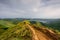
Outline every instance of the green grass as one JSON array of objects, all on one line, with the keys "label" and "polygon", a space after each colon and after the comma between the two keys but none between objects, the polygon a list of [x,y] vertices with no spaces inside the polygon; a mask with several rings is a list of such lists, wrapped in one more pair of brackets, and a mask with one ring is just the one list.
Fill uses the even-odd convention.
[{"label": "green grass", "polygon": [[11,28],[9,27],[14,27],[15,25],[8,21],[0,20],[0,35],[6,31],[6,29]]},{"label": "green grass", "polygon": [[[31,40],[32,39],[32,35],[31,32],[25,24],[25,22],[30,25],[35,26],[35,28],[38,28],[36,29],[43,27],[50,28],[48,29],[54,30],[52,29],[47,26],[47,27],[42,25],[45,25],[40,22],[34,21],[30,22],[32,21],[28,21],[26,20],[21,22],[20,22],[17,24],[16,25],[9,21],[0,20],[0,28],[9,28],[7,30],[1,29],[0,30],[0,40],[2,39],[5,40],[3,39],[10,40]],[[57,29],[56,31],[55,29],[56,33],[59,33],[60,35],[60,33]]]},{"label": "green grass", "polygon": [[4,28],[11,27],[15,26],[15,25],[8,21],[0,20],[0,28]]},{"label": "green grass", "polygon": [[[24,23],[25,22],[21,22],[19,23],[15,26],[7,29],[4,33],[3,32],[1,36],[0,34],[0,40],[2,39],[5,40],[5,39],[8,40],[11,38],[14,40],[18,40],[20,38],[22,40],[31,40],[31,32],[30,31]],[[12,35],[13,35],[13,36],[12,37]]]}]

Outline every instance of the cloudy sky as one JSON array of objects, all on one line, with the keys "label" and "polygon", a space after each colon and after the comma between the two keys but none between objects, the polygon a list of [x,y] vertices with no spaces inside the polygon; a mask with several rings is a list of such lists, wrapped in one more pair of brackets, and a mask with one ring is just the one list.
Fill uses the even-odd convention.
[{"label": "cloudy sky", "polygon": [[60,0],[0,0],[0,18],[60,18]]}]

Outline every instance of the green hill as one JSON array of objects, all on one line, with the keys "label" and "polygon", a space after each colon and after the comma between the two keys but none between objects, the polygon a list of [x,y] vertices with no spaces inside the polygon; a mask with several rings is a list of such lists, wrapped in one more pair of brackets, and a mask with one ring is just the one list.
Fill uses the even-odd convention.
[{"label": "green hill", "polygon": [[0,20],[0,28],[6,28],[16,26],[14,24],[8,21]]},{"label": "green hill", "polygon": [[[41,28],[48,28],[42,25],[44,25],[44,24],[40,22],[34,21],[30,21],[26,20],[18,23],[16,26],[8,21],[0,20],[0,25],[4,25],[0,27],[4,28],[8,28],[7,31],[6,29],[4,33],[4,30],[0,36],[0,40],[32,40],[32,33],[30,29],[29,30],[28,26],[25,25],[28,24],[32,26],[36,29],[39,30]],[[45,31],[44,29],[43,31]]]},{"label": "green hill", "polygon": [[[28,29],[28,27],[25,25],[25,21],[28,24],[36,26],[36,28],[39,28],[40,26],[43,26],[41,24],[37,22],[36,23],[33,23],[31,21],[27,21],[26,20],[19,23],[15,26],[14,27],[11,27],[6,30],[4,33],[2,33],[2,35],[0,36],[0,40],[32,40],[32,34],[31,31]],[[35,22],[35,21],[34,21]],[[13,35],[13,36],[12,36]]]},{"label": "green hill", "polygon": [[16,26],[14,24],[8,21],[0,20],[0,35],[8,29],[8,28]]},{"label": "green hill", "polygon": [[30,31],[24,23],[25,22],[21,22],[19,23],[14,27],[12,27],[7,29],[6,32],[5,32],[0,36],[0,40],[20,40],[18,39],[23,40],[31,40],[31,32]]}]

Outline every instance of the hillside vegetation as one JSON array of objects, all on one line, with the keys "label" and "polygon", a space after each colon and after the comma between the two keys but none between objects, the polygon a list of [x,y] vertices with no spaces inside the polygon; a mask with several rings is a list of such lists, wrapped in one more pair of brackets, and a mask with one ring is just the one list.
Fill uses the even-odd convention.
[{"label": "hillside vegetation", "polygon": [[8,29],[8,28],[16,26],[14,24],[8,21],[0,20],[0,35]]},{"label": "hillside vegetation", "polygon": [[[48,27],[43,26],[44,24],[40,22],[37,22],[37,21],[28,21],[28,20],[25,20],[26,21],[19,22],[16,24],[12,22],[12,23],[8,21],[0,20],[0,27],[1,27],[0,32],[1,34],[0,34],[0,40],[35,40],[35,37],[33,37],[34,36],[34,31],[36,31],[35,34],[38,39],[37,40],[41,38],[38,38],[37,35],[38,35],[42,37],[45,39],[45,37],[48,37],[49,40],[55,40],[56,39],[56,40],[60,40],[59,38],[60,38],[60,36],[59,36],[60,35],[54,32],[54,30],[52,30],[51,32],[53,32],[54,34],[50,33],[50,31],[49,31],[50,29],[48,29]],[[40,35],[40,31],[43,36]],[[47,35],[47,32],[48,32],[48,35]],[[52,34],[51,36],[50,34]],[[45,37],[43,37],[45,35]],[[52,36],[52,38],[50,38]],[[50,36],[50,37],[47,36]],[[36,32],[38,32],[36,33]],[[39,33],[37,34],[37,33]],[[54,35],[56,35],[54,36]],[[57,36],[55,37],[55,36]],[[32,28],[32,29],[31,29]],[[33,30],[34,30],[34,31]],[[42,39],[41,40],[42,40]]]}]

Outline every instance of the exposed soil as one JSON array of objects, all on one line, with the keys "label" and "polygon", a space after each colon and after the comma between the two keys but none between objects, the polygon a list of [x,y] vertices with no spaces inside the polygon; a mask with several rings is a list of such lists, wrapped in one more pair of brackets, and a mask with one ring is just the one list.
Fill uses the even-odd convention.
[{"label": "exposed soil", "polygon": [[[32,40],[59,40],[59,37],[51,30],[43,28],[39,30],[35,29],[34,27],[29,25],[28,23],[27,25],[32,32],[33,37]],[[43,30],[43,31],[42,32],[42,30]]]}]

